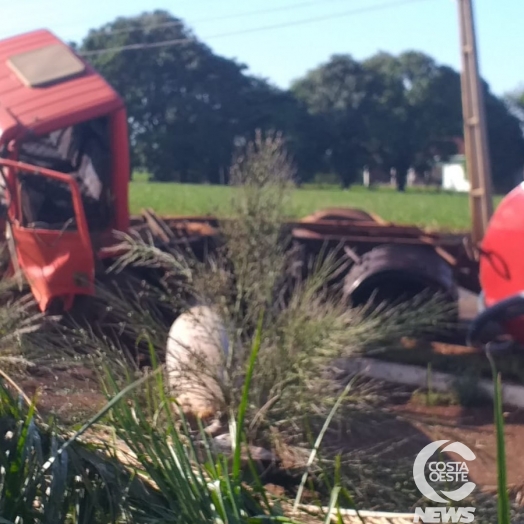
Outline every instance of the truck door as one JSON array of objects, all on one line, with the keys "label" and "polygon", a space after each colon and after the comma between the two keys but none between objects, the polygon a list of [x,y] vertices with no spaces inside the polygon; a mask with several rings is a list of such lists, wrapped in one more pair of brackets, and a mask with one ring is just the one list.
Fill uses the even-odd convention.
[{"label": "truck door", "polygon": [[0,165],[9,172],[10,187],[9,224],[18,266],[26,278],[41,311],[53,309],[69,310],[76,295],[94,295],[95,263],[91,240],[78,184],[70,175],[49,169],[39,167],[12,160],[0,159]]}]

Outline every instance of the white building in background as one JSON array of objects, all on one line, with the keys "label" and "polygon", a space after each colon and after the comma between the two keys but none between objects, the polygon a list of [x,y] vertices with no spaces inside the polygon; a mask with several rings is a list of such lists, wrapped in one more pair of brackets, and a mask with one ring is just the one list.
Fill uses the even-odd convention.
[{"label": "white building in background", "polygon": [[445,190],[459,192],[469,192],[471,187],[465,171],[465,155],[457,155],[452,157],[451,157],[449,161],[441,165],[442,181],[442,188]]}]

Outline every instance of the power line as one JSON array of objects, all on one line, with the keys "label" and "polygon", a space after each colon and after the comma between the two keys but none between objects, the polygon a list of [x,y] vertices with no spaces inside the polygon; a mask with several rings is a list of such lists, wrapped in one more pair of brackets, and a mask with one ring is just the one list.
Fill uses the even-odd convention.
[{"label": "power line", "polygon": [[[209,39],[227,37],[289,27],[324,21],[348,16],[361,14],[384,10],[405,5],[425,2],[430,0],[397,0],[393,2],[384,3],[352,10],[288,22],[251,28],[230,32],[211,35],[202,39]],[[83,56],[94,56],[107,53],[121,52],[131,50],[137,50],[150,49],[185,44],[198,41],[196,38],[185,38],[181,39],[174,39],[151,43],[132,44],[88,51],[79,54]]]},{"label": "power line", "polygon": [[[310,0],[308,1],[276,7],[237,13],[233,13],[217,16],[198,19],[190,21],[191,24],[227,20],[245,17],[289,11],[305,7],[309,7],[330,2],[347,2],[347,0]],[[126,28],[107,31],[107,34],[124,34],[139,30],[143,31],[147,31],[155,29],[182,26],[186,25],[186,22],[180,20],[155,24],[143,27]]]}]

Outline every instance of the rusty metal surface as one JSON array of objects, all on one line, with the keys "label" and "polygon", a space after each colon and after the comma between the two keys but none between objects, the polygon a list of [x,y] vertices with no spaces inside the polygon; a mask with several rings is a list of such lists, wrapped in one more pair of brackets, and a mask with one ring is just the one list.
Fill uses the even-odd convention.
[{"label": "rusty metal surface", "polygon": [[[399,224],[387,222],[377,216],[367,212],[349,208],[344,214],[344,208],[328,208],[307,216],[299,220],[287,220],[285,226],[292,229],[302,229],[314,232],[329,233],[339,237],[364,236],[371,236],[426,237],[437,241],[443,244],[456,244],[463,243],[468,234],[458,234],[428,232],[418,226]],[[194,223],[207,223],[214,226],[218,225],[218,217],[211,215],[162,215],[162,220],[171,226]],[[144,222],[143,215],[131,216],[131,225],[138,225]]]},{"label": "rusty metal surface", "polygon": [[352,208],[337,207],[335,208],[328,208],[322,209],[301,219],[301,222],[309,223],[324,220],[342,220],[357,221],[374,222],[382,224],[387,224],[387,222],[377,215],[363,210],[362,209]]},{"label": "rusty metal surface", "polygon": [[[480,288],[478,280],[478,262],[472,254],[470,238],[467,234],[457,234],[428,232],[417,226],[390,223],[370,213],[355,209],[341,208],[328,208],[316,212],[300,220],[291,220],[286,222],[283,228],[284,232],[291,234],[293,239],[306,247],[309,253],[318,253],[326,243],[331,247],[343,244],[348,246],[360,256],[379,246],[387,244],[409,247],[418,246],[428,246],[433,248],[440,258],[452,267],[458,285],[477,294]],[[218,235],[218,218],[212,215],[204,216],[161,216],[162,223],[173,232],[174,237],[197,246]],[[140,231],[148,228],[146,219],[142,216],[135,216],[130,219],[132,228]]]},{"label": "rusty metal surface", "polygon": [[[464,243],[465,234],[450,234],[442,235],[435,233],[429,233],[416,226],[392,224],[381,224],[373,221],[357,220],[319,220],[315,222],[289,221],[285,223],[284,228],[291,231],[296,238],[319,240],[328,239],[353,242],[374,242],[411,243],[427,244],[458,249],[465,252]],[[173,229],[181,231],[185,230],[200,231],[204,234],[216,234],[217,218],[212,216],[207,217],[185,216],[176,217],[172,216],[162,216],[162,220]],[[131,227],[141,227],[144,223],[144,217],[135,215],[131,220]],[[204,227],[200,230],[197,224]]]}]

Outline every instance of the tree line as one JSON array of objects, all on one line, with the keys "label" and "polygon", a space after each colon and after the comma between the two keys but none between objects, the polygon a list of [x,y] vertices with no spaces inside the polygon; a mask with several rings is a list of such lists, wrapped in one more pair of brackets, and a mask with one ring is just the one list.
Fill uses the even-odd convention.
[{"label": "tree line", "polygon": [[[318,172],[334,174],[345,188],[358,180],[364,167],[388,172],[395,168],[398,188],[403,191],[409,167],[420,173],[428,172],[436,162],[457,153],[457,138],[463,135],[460,74],[451,67],[439,64],[431,57],[418,51],[409,51],[396,56],[383,51],[361,62],[346,54],[335,55],[294,82],[288,91],[279,89],[266,80],[249,74],[245,65],[217,55],[194,35],[184,22],[165,11],[158,10],[133,17],[121,17],[97,29],[92,29],[76,47],[124,98],[128,110],[133,167],[147,170],[156,181],[227,183],[228,167],[235,149],[253,137],[256,129],[281,131],[295,160],[301,182],[310,181]],[[512,188],[524,164],[524,142],[519,111],[515,111],[517,97],[512,97],[513,105],[491,93],[487,83],[483,81],[494,187],[500,192]],[[171,40],[171,45],[154,45]],[[92,52],[105,49],[110,51],[97,54]]]}]

